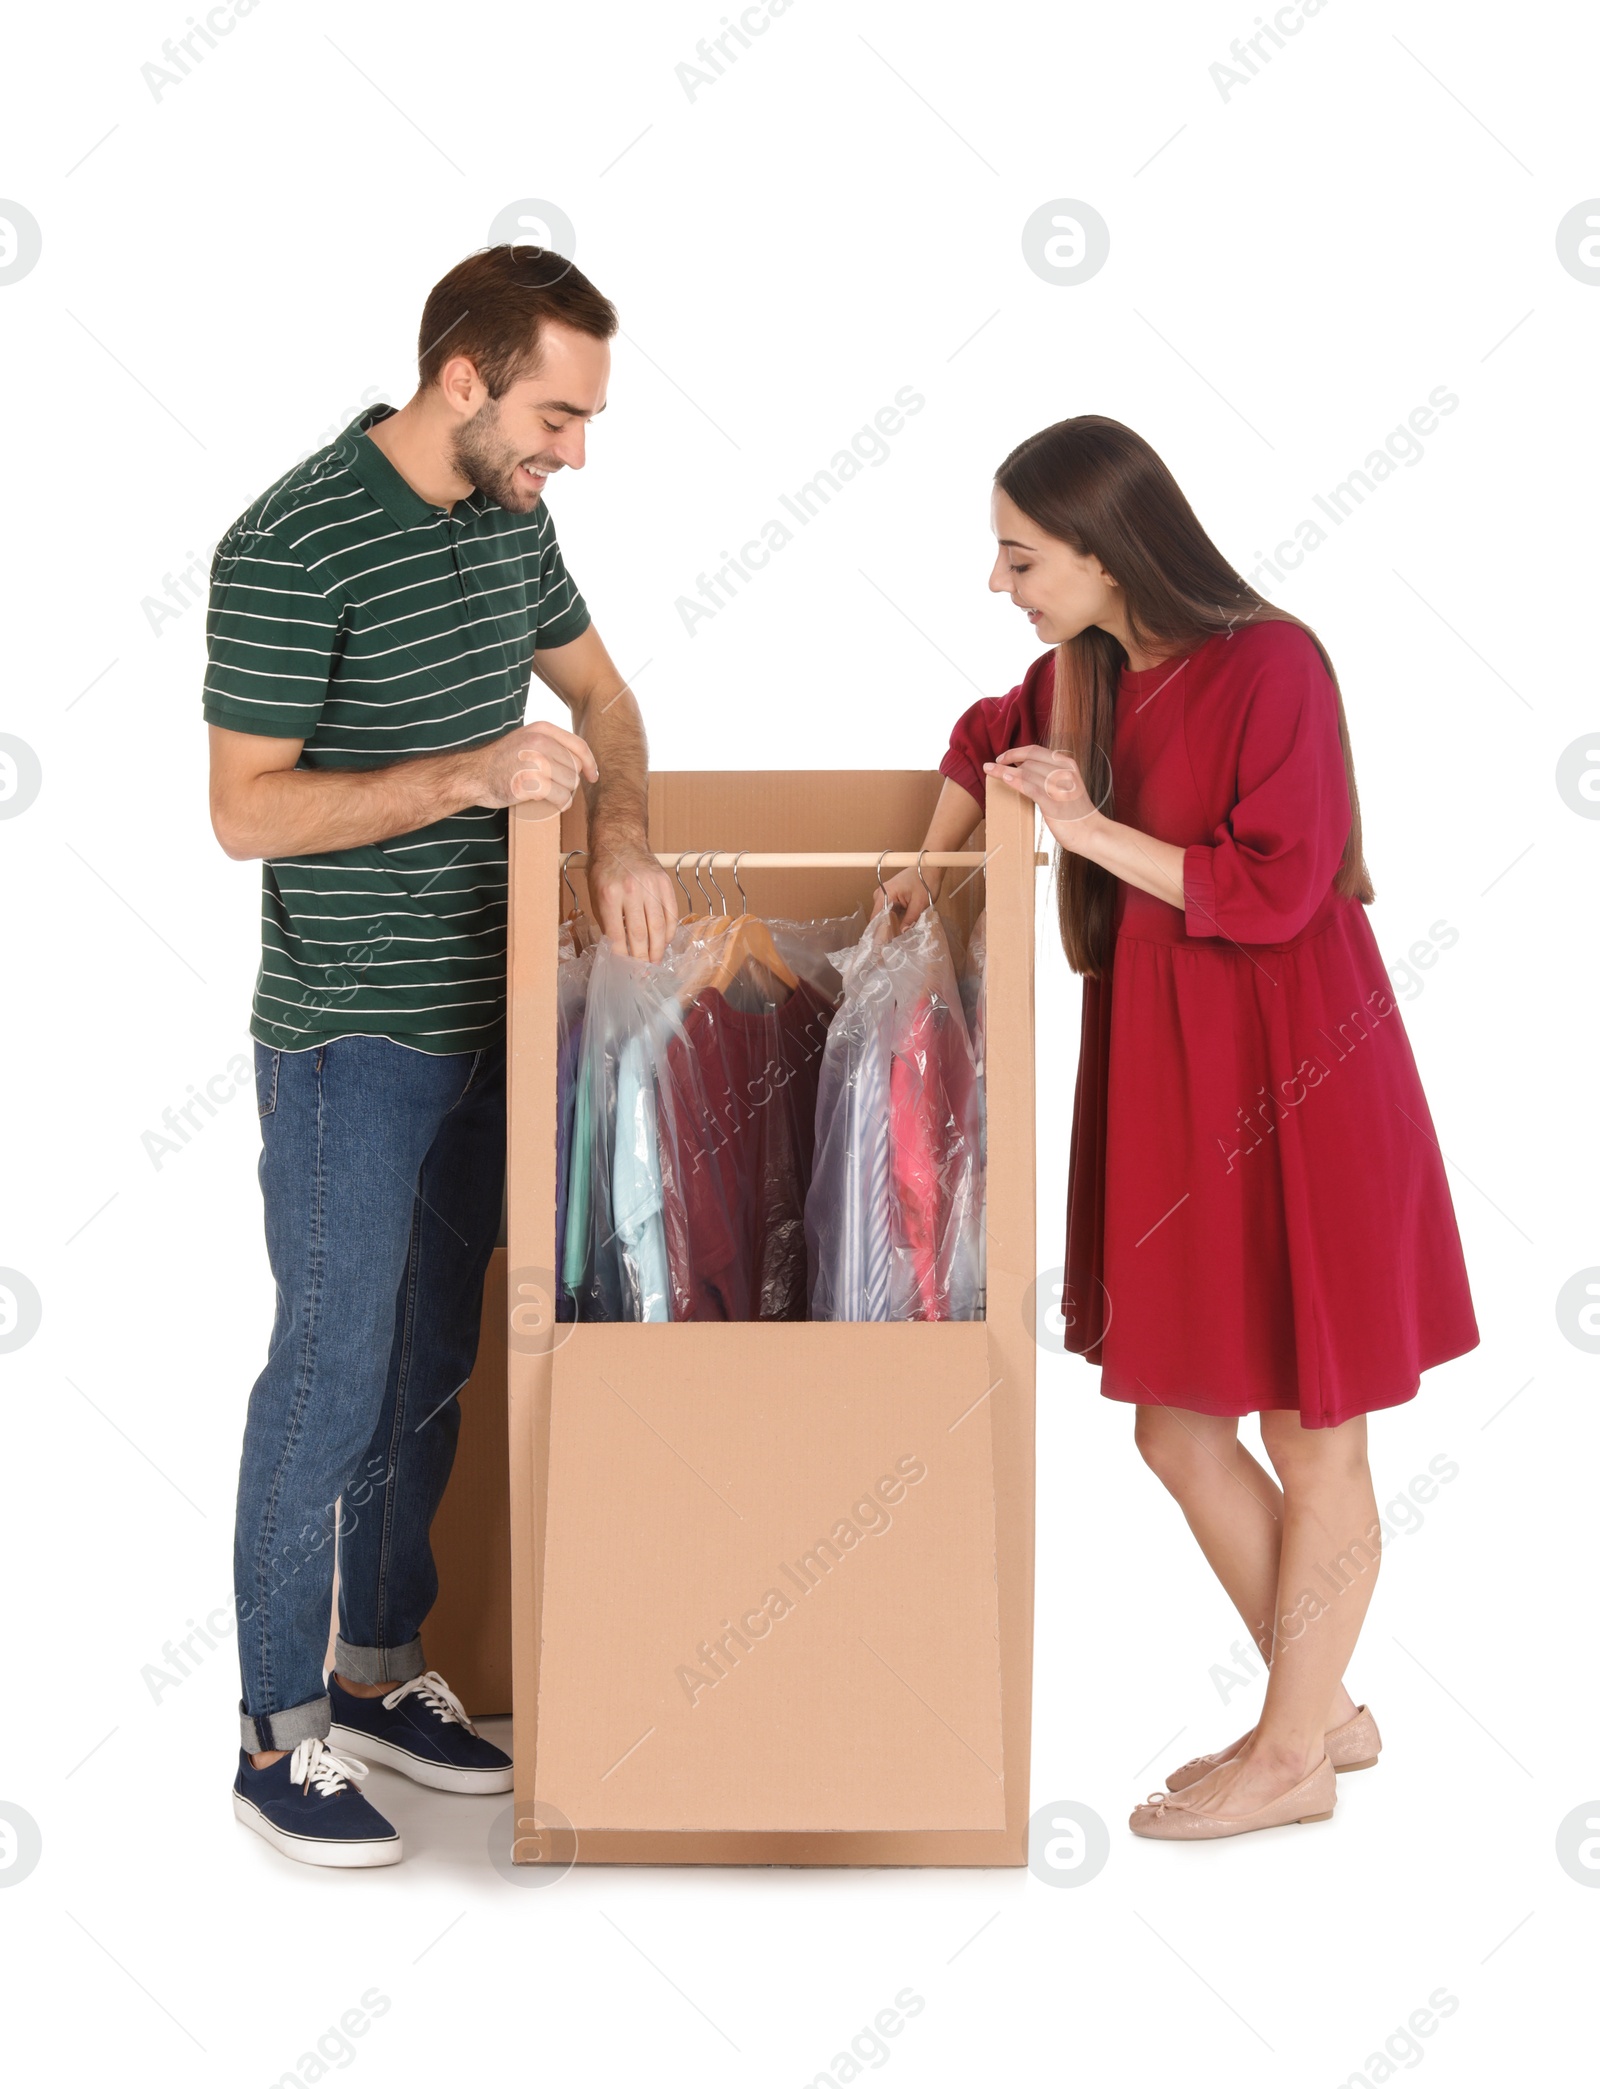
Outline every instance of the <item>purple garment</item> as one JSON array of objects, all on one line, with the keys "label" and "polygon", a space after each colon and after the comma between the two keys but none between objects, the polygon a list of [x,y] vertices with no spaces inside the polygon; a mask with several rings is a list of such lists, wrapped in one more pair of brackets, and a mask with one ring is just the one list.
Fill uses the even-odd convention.
[{"label": "purple garment", "polygon": [[[559,1274],[563,1270],[568,1179],[576,1085],[576,1073],[582,1037],[581,1007],[578,1018],[566,1025],[558,1042],[557,1087],[557,1160],[555,1269]],[[572,1295],[560,1282],[558,1275],[556,1311],[558,1322],[575,1319],[575,1302]]]}]

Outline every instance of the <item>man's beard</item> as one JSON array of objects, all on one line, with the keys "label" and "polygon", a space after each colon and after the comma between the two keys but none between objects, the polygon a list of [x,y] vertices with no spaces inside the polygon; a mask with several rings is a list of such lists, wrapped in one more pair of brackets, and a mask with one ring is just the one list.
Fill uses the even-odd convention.
[{"label": "man's beard", "polygon": [[[525,461],[539,468],[546,462],[537,456],[524,460],[501,437],[498,403],[489,399],[455,435],[452,460],[461,474],[490,499],[513,513],[529,512],[540,498],[519,476],[519,466]],[[558,468],[552,460],[549,469]]]}]

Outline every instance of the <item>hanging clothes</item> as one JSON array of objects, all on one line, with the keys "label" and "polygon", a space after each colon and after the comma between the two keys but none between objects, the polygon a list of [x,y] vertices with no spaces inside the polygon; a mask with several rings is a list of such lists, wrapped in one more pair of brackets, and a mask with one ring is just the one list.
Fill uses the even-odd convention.
[{"label": "hanging clothes", "polygon": [[564,967],[558,1042],[558,1317],[585,1320],[665,1321],[970,1319],[983,1313],[982,1086],[945,926],[934,909],[896,937],[883,915],[841,949],[841,924],[699,923],[679,932],[658,965],[620,955],[604,942]]},{"label": "hanging clothes", "polygon": [[891,936],[886,913],[876,918],[841,968],[847,986],[819,1089],[818,1160],[806,1209],[813,1319],[969,1320],[983,1314],[981,1102],[977,1069],[944,924],[931,907],[910,928]]},{"label": "hanging clothes", "polygon": [[590,1266],[593,1126],[592,1079],[588,1058],[580,1051],[572,1083],[572,1117],[566,1185],[566,1201],[562,1219],[563,1244],[560,1260],[560,1289],[570,1308],[557,1318],[588,1317],[580,1312],[580,1302],[586,1291],[586,1278]]},{"label": "hanging clothes", "polygon": [[892,922],[886,912],[877,917],[855,948],[838,961],[844,995],[831,1025],[819,1075],[813,1176],[805,1207],[810,1317],[820,1320],[881,1321],[890,1319],[890,1029],[894,1013],[893,988],[880,956]]},{"label": "hanging clothes", "polygon": [[986,910],[981,910],[968,939],[965,957],[959,972],[959,986],[962,1006],[973,1046],[975,1067],[979,1079],[981,1101],[984,1070],[986,1025],[985,1006],[986,948]]},{"label": "hanging clothes", "polygon": [[662,1176],[657,1133],[657,1086],[647,1034],[642,1031],[624,1040],[618,1063],[612,1172],[612,1202],[622,1284],[621,1318],[645,1322],[664,1322],[671,1319]]},{"label": "hanging clothes", "polygon": [[804,1216],[814,1152],[817,1080],[833,1008],[803,977],[784,1001],[759,1012],[741,1009],[716,988],[698,992],[684,1010],[681,1029],[668,1043],[661,1092],[668,1100],[661,1116],[659,1145],[672,1156],[664,1172],[667,1240],[675,1320],[805,1319],[808,1293]]},{"label": "hanging clothes", "polygon": [[[560,1278],[574,1318],[612,1320],[805,1318],[807,1293],[803,1216],[814,1142],[816,1073],[840,980],[829,955],[859,930],[859,916],[842,923],[767,923],[736,945],[720,943],[727,930],[677,934],[658,965],[620,955],[604,942],[594,950],[573,1077]],[[728,953],[748,943],[752,955],[717,986]]]},{"label": "hanging clothes", "polygon": [[616,1320],[636,1315],[625,1311],[626,1300],[640,1296],[625,1268],[615,1215],[619,1171],[632,1218],[638,1202],[625,1156],[618,1170],[617,1104],[620,1081],[626,1103],[633,1101],[622,1068],[629,1041],[643,1031],[654,999],[646,977],[649,968],[601,942],[593,950],[575,1078],[561,1279],[572,1300],[576,1320]]},{"label": "hanging clothes", "polygon": [[[588,984],[593,962],[593,945],[579,952],[569,924],[563,924],[558,955],[557,986],[557,1105],[556,1270],[558,1276],[556,1306],[557,1321],[571,1321],[575,1314],[575,1292],[566,1279],[567,1211],[577,1085],[577,1073]],[[584,1202],[587,1209],[587,1183],[585,1179]],[[581,1266],[576,1275],[581,1283]]]},{"label": "hanging clothes", "polygon": [[979,1136],[978,1175],[978,1203],[981,1221],[977,1229],[977,1318],[985,1311],[986,1257],[986,1226],[981,1222],[986,1196],[987,1136],[986,1077],[986,983],[987,961],[986,910],[982,910],[973,928],[960,974],[960,989],[973,1047],[978,1100]]},{"label": "hanging clothes", "polygon": [[897,1194],[892,1205],[891,1309],[894,1319],[968,1320],[981,1314],[982,1211],[979,1160],[979,1105],[976,1066],[944,924],[931,906],[885,948],[884,961],[894,979],[898,1018],[890,1039],[890,1149]]}]

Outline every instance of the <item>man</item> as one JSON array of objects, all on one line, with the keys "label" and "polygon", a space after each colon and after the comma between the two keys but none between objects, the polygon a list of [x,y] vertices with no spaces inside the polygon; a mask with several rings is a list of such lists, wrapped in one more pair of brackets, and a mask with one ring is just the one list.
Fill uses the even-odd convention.
[{"label": "man", "polygon": [[[429,294],[419,334],[419,388],[401,410],[376,405],[252,504],[222,541],[213,567],[204,709],[211,739],[211,820],[227,855],[263,859],[263,957],[252,1009],[267,1243],[278,1295],[270,1354],[249,1401],[238,1494],[235,1565],[243,1694],[235,1814],[286,1855],[319,1865],[364,1866],[397,1862],[401,1839],[357,1788],[369,1757],[438,1789],[509,1790],[510,1760],[477,1733],[443,1678],[425,1666],[419,1630],[438,1590],[428,1533],[450,1470],[503,1193],[507,806],[534,799],[555,818],[582,785],[589,805],[589,890],[602,930],[631,955],[659,958],[677,918],[676,888],[646,847],[646,742],[639,713],[565,568],[542,493],[554,472],[584,465],[587,423],[604,408],[616,310],[572,265],[546,250],[497,246],[460,263]],[[522,723],[531,670],[570,707],[573,727]],[[324,1678],[336,1505],[341,1499],[336,1667]]]}]

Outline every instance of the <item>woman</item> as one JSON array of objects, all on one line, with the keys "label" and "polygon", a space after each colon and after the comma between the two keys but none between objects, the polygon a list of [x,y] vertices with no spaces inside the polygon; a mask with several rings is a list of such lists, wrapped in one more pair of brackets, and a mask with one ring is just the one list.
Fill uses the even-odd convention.
[{"label": "woman", "polygon": [[[1178,1501],[1204,1554],[1271,1666],[1260,1723],[1236,1743],[1179,1767],[1129,1822],[1139,1836],[1198,1841],[1332,1814],[1336,1772],[1376,1762],[1379,1732],[1342,1682],[1377,1576],[1380,1525],[1367,1461],[1366,1414],[1413,1398],[1421,1371],[1475,1347],[1477,1331],[1440,1150],[1365,908],[1371,899],[1343,701],[1325,650],[1310,629],[1257,596],[1213,546],[1157,454],[1130,429],[1095,415],[1050,426],[1012,451],[995,477],[993,590],[1010,594],[1050,650],[1007,697],[978,702],[956,724],[926,848],[960,849],[977,823],[988,777],[1034,801],[1058,844],[1057,897],[1063,947],[1085,984],[1070,1171],[1064,1302],[1067,1347],[1102,1367],[1102,1392],[1134,1404],[1138,1449]],[[1256,1412],[1276,1482],[1237,1440],[1238,1417]],[[886,888],[911,919],[927,900],[910,872]]]}]

